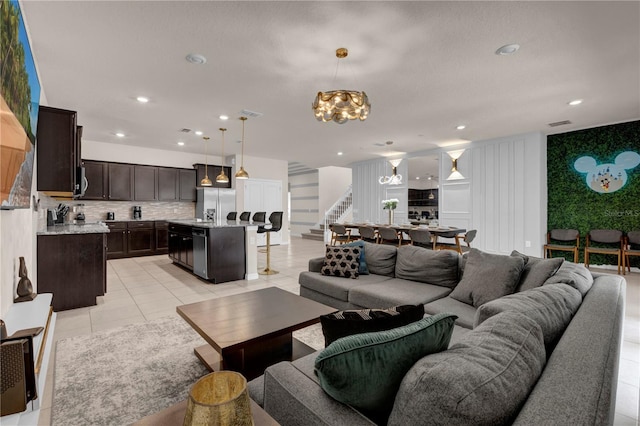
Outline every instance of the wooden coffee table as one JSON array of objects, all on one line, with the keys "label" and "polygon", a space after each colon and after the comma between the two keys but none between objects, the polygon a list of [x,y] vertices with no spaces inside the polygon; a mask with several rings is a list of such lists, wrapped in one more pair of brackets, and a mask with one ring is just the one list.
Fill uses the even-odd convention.
[{"label": "wooden coffee table", "polygon": [[267,367],[281,361],[297,359],[315,350],[292,337],[292,332],[319,322],[319,316],[337,311],[332,308],[275,287],[263,289],[176,307],[178,315],[184,318],[209,344],[195,348],[195,354],[211,371],[222,370],[231,370],[239,372],[250,380],[262,374]]}]

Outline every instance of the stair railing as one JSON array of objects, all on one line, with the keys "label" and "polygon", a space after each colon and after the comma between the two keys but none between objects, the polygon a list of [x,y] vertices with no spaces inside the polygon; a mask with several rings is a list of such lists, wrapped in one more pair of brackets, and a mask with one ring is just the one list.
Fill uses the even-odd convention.
[{"label": "stair railing", "polygon": [[347,189],[329,209],[325,211],[324,218],[324,239],[325,243],[329,242],[331,238],[331,231],[329,227],[330,223],[340,222],[351,212],[353,203],[352,185],[349,185]]}]

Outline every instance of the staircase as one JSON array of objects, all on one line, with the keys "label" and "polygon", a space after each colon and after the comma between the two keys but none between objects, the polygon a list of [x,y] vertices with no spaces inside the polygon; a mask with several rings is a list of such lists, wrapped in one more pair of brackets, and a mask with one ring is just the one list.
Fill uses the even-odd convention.
[{"label": "staircase", "polygon": [[304,239],[315,240],[320,241],[324,241],[324,225],[322,224],[317,228],[310,228],[309,233],[301,233],[301,237]]},{"label": "staircase", "polygon": [[328,242],[330,239],[330,235],[329,224],[342,221],[349,212],[351,212],[353,198],[352,187],[350,184],[345,192],[334,204],[331,208],[326,211],[323,223],[319,223],[317,228],[311,228],[309,233],[301,233],[302,238]]}]

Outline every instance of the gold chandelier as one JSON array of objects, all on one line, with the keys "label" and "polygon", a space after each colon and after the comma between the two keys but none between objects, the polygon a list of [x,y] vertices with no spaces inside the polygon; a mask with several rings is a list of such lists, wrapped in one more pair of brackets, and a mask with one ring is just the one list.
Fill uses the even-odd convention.
[{"label": "gold chandelier", "polygon": [[[367,119],[371,106],[365,92],[346,90],[335,90],[324,92],[318,92],[317,96],[312,105],[315,116],[318,121],[326,122],[333,121],[342,124],[350,120],[358,119],[362,121]],[[345,48],[340,48],[336,50],[336,55],[339,60],[347,57],[349,51]]]},{"label": "gold chandelier", "polygon": [[222,134],[222,161],[221,170],[220,174],[216,177],[216,182],[219,183],[228,183],[229,179],[226,175],[224,169],[224,164],[225,160],[224,153],[224,132],[228,129],[224,128],[219,128]]}]

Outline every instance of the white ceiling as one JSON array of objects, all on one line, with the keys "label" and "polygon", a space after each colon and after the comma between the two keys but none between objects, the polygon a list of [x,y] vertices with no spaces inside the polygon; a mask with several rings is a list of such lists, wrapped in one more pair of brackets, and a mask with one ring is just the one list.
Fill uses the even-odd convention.
[{"label": "white ceiling", "polygon": [[[297,161],[311,167],[338,166],[400,152],[413,153],[463,141],[471,141],[535,131],[557,133],[640,118],[640,2],[595,2],[295,2],[273,1],[243,2],[185,1],[21,1],[47,105],[78,111],[79,124],[84,125],[84,139],[179,151],[204,152],[201,138],[178,132],[183,128],[204,130],[219,147],[219,126],[228,127],[226,154],[240,151],[240,110],[247,109],[265,114],[247,121],[245,155]],[[366,91],[373,107],[366,122],[322,123],[315,120],[310,106],[318,90],[344,89]],[[494,50],[510,42],[522,45],[514,56],[497,56]],[[188,53],[200,53],[209,59],[205,65],[193,65],[184,59]],[[337,47],[347,47],[350,55],[342,61],[335,81]],[[547,124],[568,119],[572,124],[551,129]],[[141,94],[152,99],[148,104],[140,104],[134,99]],[[574,99],[584,99],[583,104],[572,108],[566,103]],[[224,124],[217,117],[226,113],[232,118]],[[127,135],[123,140],[113,135],[120,130]],[[383,143],[394,140],[393,151]],[[455,130],[458,124],[466,124],[466,130]]]}]

